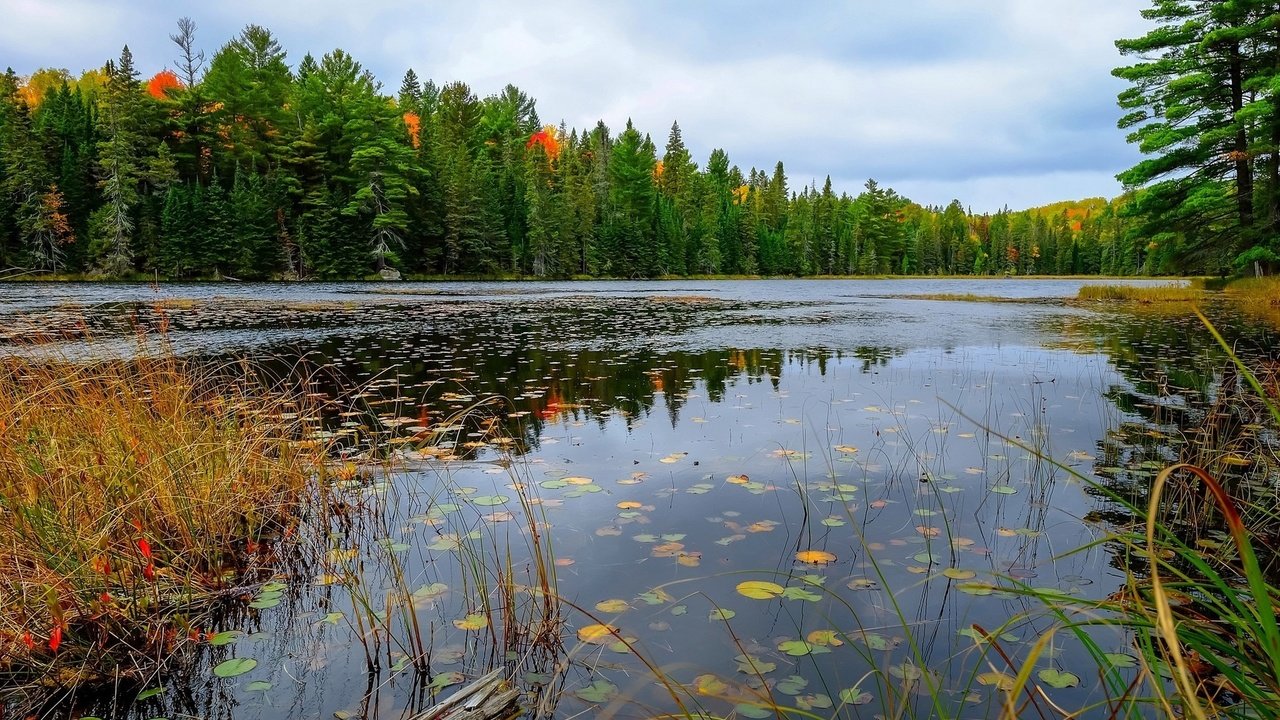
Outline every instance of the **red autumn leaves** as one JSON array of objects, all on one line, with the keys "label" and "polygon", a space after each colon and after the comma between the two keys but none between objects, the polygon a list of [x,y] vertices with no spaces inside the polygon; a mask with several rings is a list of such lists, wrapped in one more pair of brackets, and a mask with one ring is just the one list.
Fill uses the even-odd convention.
[{"label": "red autumn leaves", "polygon": [[149,581],[153,581],[155,574],[155,565],[150,544],[145,537],[141,537],[137,542],[138,549],[142,556],[148,563],[143,572],[144,577]]},{"label": "red autumn leaves", "polygon": [[174,72],[170,70],[163,70],[152,77],[147,83],[146,87],[148,94],[159,100],[166,100],[171,91],[180,89],[184,87],[182,83]]},{"label": "red autumn leaves", "polygon": [[[135,543],[141,559],[146,562],[142,572],[143,576],[149,581],[154,581],[156,570],[154,551],[148,539],[144,536],[139,536]],[[64,635],[64,623],[60,616],[61,612],[55,612],[54,624],[49,634],[47,646],[50,651],[56,653],[63,643]],[[109,576],[112,572],[110,560],[104,557],[93,558],[91,566],[94,571]],[[17,639],[30,651],[34,651],[37,645],[36,637],[29,630],[23,632]],[[98,598],[105,605],[111,602],[113,598],[110,593],[104,590]],[[135,527],[139,527],[141,523],[134,521]]]}]

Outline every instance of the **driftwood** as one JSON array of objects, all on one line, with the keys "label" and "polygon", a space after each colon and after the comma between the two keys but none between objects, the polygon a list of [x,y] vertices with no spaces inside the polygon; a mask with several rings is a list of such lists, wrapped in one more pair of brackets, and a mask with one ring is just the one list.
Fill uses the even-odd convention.
[{"label": "driftwood", "polygon": [[413,716],[410,720],[508,720],[517,716],[521,712],[518,705],[519,691],[510,687],[502,675],[502,669],[493,671],[462,688],[446,699],[421,713]]}]

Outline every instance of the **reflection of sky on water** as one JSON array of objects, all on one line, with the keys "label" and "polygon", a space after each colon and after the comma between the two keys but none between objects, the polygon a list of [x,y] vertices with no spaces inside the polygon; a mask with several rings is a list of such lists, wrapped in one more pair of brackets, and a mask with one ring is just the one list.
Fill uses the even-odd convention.
[{"label": "reflection of sky on water", "polygon": [[[1104,393],[1127,382],[1101,352],[1057,350],[1063,326],[1088,322],[1095,313],[1043,303],[962,303],[888,298],[885,294],[974,293],[1040,298],[1073,295],[1080,281],[987,281],[980,280],[699,283],[454,284],[393,287],[435,293],[421,296],[388,295],[378,286],[162,286],[169,341],[182,353],[290,358],[305,354],[352,379],[382,378],[370,396],[401,400],[372,408],[375,415],[433,421],[458,405],[443,393],[465,388],[478,397],[502,394],[518,412],[508,423],[528,440],[515,468],[544,502],[564,597],[589,610],[599,601],[620,597],[634,606],[614,622],[681,683],[708,672],[745,682],[732,659],[744,648],[779,665],[773,676],[801,675],[831,696],[855,684],[869,666],[849,647],[796,659],[777,652],[777,642],[825,629],[868,631],[900,643],[903,617],[918,635],[925,664],[954,685],[981,663],[962,632],[976,623],[991,630],[1036,606],[1018,598],[967,594],[941,568],[972,571],[979,583],[1003,577],[1084,597],[1106,596],[1118,582],[1103,550],[1051,558],[1096,539],[1098,529],[1080,521],[1094,503],[1069,476],[996,437],[1004,434],[1086,474],[1116,413]],[[219,684],[194,690],[191,706],[235,699],[234,718],[324,717],[358,707],[369,683],[362,650],[348,624],[317,625],[328,612],[353,613],[352,601],[335,588],[311,588],[302,576],[296,606],[261,616],[265,634],[236,644],[234,652],[262,660],[248,680],[271,680],[267,694]],[[441,475],[480,496],[510,494],[509,479],[488,462],[463,462],[396,481],[413,487],[384,536],[364,538],[363,553],[378,539],[403,542],[411,587],[441,581],[458,590],[419,609],[440,648],[460,647],[469,637],[451,625],[466,609],[452,552],[427,548],[456,525],[523,547],[521,523],[499,521],[467,508],[436,526],[420,522],[423,496],[441,492]],[[73,300],[82,308],[108,302],[152,327],[160,319],[149,287],[54,286],[20,299],[11,286],[0,286],[0,313],[38,315]],[[630,657],[593,647],[580,652],[568,690],[590,680],[590,668],[656,706],[665,703]],[[806,588],[805,574],[842,599],[751,601],[733,591],[746,578]],[[383,713],[398,718],[413,694],[406,675],[387,672],[373,683]],[[1012,626],[1006,649],[1017,656],[1048,624],[1042,616]],[[133,340],[107,321],[89,353],[127,352]],[[827,566],[798,566],[792,555],[807,547],[830,551],[838,560]],[[652,554],[664,542],[678,542],[697,567]],[[590,477],[599,491],[583,494],[555,482],[565,476]],[[664,583],[675,600],[650,606],[636,598]],[[476,654],[441,664],[435,670],[477,669]],[[1055,695],[1066,708],[1084,704],[1087,688]],[[707,616],[716,606],[737,612],[728,626]],[[592,710],[578,699],[566,698],[561,716]],[[369,570],[375,597],[384,596],[386,575]],[[905,645],[877,656],[898,663],[908,656]],[[642,503],[635,516],[618,511],[621,500]],[[1078,647],[1063,646],[1061,663],[1080,659]],[[972,688],[988,704],[999,696],[990,688]],[[170,696],[167,711],[193,710]],[[87,346],[69,342],[58,350],[71,355]],[[730,707],[710,699],[707,708],[724,714]],[[570,611],[570,628],[591,622]],[[727,481],[746,474],[751,486]]]}]

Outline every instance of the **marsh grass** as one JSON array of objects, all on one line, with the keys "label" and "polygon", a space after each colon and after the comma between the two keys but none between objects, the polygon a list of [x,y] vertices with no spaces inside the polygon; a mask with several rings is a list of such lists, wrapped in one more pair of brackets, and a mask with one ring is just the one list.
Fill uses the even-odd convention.
[{"label": "marsh grass", "polygon": [[978,302],[989,303],[1022,304],[1037,302],[1037,300],[1029,298],[1014,298],[966,293],[931,293],[929,294],[917,294],[897,296],[902,299],[913,300],[925,300],[959,302]]},{"label": "marsh grass", "polygon": [[[410,437],[373,437],[341,465],[356,470],[344,478],[332,477],[326,519],[328,541],[319,545],[323,583],[342,587],[352,602],[346,620],[362,648],[371,682],[385,671],[410,671],[434,696],[432,657],[442,641],[462,638],[467,648],[467,668],[480,674],[501,668],[508,679],[531,673],[549,678],[541,689],[530,691],[537,705],[553,709],[559,697],[545,689],[561,681],[564,622],[552,548],[545,534],[548,524],[533,482],[509,453],[514,443],[497,420],[510,403],[500,398],[487,398],[469,404]],[[462,453],[483,446],[495,452],[493,483],[497,493],[478,503],[477,488],[461,487],[453,477],[452,463],[467,462]],[[436,624],[423,613],[438,603],[460,614]],[[416,542],[407,528],[420,528],[429,541]]]},{"label": "marsh grass", "polygon": [[[1115,527],[1096,543],[1067,552],[1064,557],[1107,543],[1125,560],[1124,587],[1089,608],[1064,603],[1062,598],[1027,589],[1027,594],[1040,600],[1059,619],[1054,631],[1072,633],[1088,650],[1106,690],[1105,709],[1110,717],[1130,717],[1251,718],[1280,716],[1280,588],[1265,560],[1276,556],[1280,515],[1274,503],[1275,470],[1272,464],[1270,494],[1250,497],[1241,487],[1192,463],[1168,465],[1153,480],[1142,504],[1062,464],[1059,469],[1095,488],[1141,521],[1133,527]],[[1229,357],[1241,383],[1254,392],[1266,419],[1280,427],[1280,398],[1273,379],[1258,378],[1203,314],[1196,313]],[[1140,665],[1134,677],[1125,683],[1110,660],[1090,637],[1093,629],[1108,629],[1129,635]],[[1207,431],[1197,441],[1203,446],[1193,452],[1203,458],[1240,457],[1238,449],[1212,447],[1223,436]],[[1169,514],[1170,494],[1191,494],[1177,502],[1214,521],[1192,526]],[[1007,695],[1023,692],[1033,658],[1029,658]],[[1258,462],[1265,449],[1257,448],[1247,462]],[[1238,377],[1227,372],[1228,385]]]},{"label": "marsh grass", "polygon": [[1078,292],[1077,299],[1084,301],[1126,302],[1143,304],[1164,303],[1185,303],[1202,301],[1206,295],[1205,291],[1192,287],[1171,284],[1154,286],[1106,285],[1083,285]]},{"label": "marsh grass", "polygon": [[210,608],[218,599],[235,597],[271,577],[279,548],[295,530],[299,505],[320,468],[327,448],[307,439],[305,400],[274,389],[238,368],[200,370],[164,353],[157,357],[77,363],[47,356],[0,358],[0,558],[0,673],[9,688],[28,682],[61,685],[141,675],[164,663],[182,644],[200,639]]},{"label": "marsh grass", "polygon": [[1224,288],[1223,295],[1232,305],[1251,318],[1264,322],[1275,328],[1280,328],[1280,277],[1273,276],[1260,278],[1249,278],[1233,281]]}]

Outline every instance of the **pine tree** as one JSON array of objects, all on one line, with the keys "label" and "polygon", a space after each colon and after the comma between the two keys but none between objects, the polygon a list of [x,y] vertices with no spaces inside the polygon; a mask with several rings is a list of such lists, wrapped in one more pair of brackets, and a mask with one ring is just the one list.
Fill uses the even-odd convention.
[{"label": "pine tree", "polygon": [[286,54],[270,31],[258,25],[247,25],[239,36],[216,52],[202,81],[203,93],[211,105],[210,122],[217,128],[213,136],[220,139],[216,155],[221,169],[229,173],[237,166],[247,170],[265,172],[280,160],[290,140],[290,128],[296,126],[296,116],[285,109],[290,100],[292,77],[285,62]]},{"label": "pine tree", "polygon": [[118,64],[108,63],[108,81],[99,116],[104,128],[98,150],[99,186],[102,190],[104,203],[94,214],[91,230],[94,254],[100,267],[110,275],[119,276],[132,270],[135,223],[133,211],[140,199],[138,185],[142,175],[140,146],[142,142],[142,96],[130,49],[125,45]]},{"label": "pine tree", "polygon": [[[1159,25],[1145,36],[1116,42],[1122,54],[1139,56],[1144,60],[1113,72],[1134,85],[1120,94],[1120,106],[1130,111],[1120,122],[1120,127],[1133,129],[1128,139],[1151,157],[1118,176],[1128,188],[1147,187],[1130,207],[1130,213],[1144,218],[1143,236],[1172,242],[1180,237],[1187,255],[1215,262],[1234,257],[1259,244],[1255,210],[1254,153],[1279,136],[1270,78],[1276,71],[1279,48],[1274,41],[1274,3],[1249,0],[1202,2],[1160,0],[1142,14]],[[1250,132],[1267,137],[1266,141],[1250,143]],[[1279,145],[1267,152],[1280,155]]]}]

